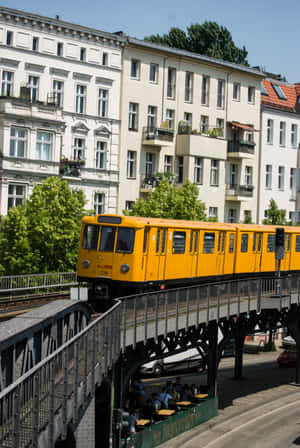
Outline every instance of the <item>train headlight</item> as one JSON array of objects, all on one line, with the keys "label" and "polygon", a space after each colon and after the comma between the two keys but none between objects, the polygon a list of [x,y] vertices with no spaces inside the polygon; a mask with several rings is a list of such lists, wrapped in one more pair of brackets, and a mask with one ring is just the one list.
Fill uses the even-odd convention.
[{"label": "train headlight", "polygon": [[83,268],[87,268],[91,265],[90,264],[89,260],[84,260],[82,263]]},{"label": "train headlight", "polygon": [[122,273],[126,273],[128,272],[130,268],[128,264],[123,264],[121,267],[121,271]]}]

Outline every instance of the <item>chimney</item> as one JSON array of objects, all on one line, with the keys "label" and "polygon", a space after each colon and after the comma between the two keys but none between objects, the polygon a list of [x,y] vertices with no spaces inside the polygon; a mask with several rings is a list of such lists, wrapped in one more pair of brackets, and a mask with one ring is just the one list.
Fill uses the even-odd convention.
[{"label": "chimney", "polygon": [[56,20],[60,20],[60,16],[58,15],[55,16]]}]

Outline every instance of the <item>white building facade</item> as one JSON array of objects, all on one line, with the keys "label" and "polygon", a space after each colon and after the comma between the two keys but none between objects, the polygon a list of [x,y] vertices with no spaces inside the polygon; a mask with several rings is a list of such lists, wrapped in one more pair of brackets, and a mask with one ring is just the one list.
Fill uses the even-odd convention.
[{"label": "white building facade", "polygon": [[256,217],[258,174],[258,162],[260,131],[260,83],[263,76],[261,72],[242,66],[179,50],[155,45],[144,41],[128,38],[124,49],[122,81],[120,167],[119,212],[130,207],[139,196],[146,196],[156,184],[159,172],[171,174],[179,185],[187,179],[199,185],[199,197],[206,205],[207,216],[226,222],[243,222],[247,217],[255,223]]},{"label": "white building facade", "polygon": [[258,205],[258,222],[261,224],[266,216],[266,211],[270,205],[270,200],[274,199],[279,208],[286,210],[286,219],[292,221],[293,214],[296,210],[297,168],[297,150],[299,146],[300,138],[300,110],[297,111],[297,91],[296,86],[276,80],[267,79],[262,82],[262,109],[261,116],[262,122],[261,145],[260,170],[260,191]]},{"label": "white building facade", "polygon": [[34,185],[49,176],[58,175],[66,179],[72,189],[80,189],[84,192],[87,202],[86,207],[97,212],[116,212],[117,208],[119,179],[120,89],[123,37],[72,24],[57,19],[51,19],[23,12],[0,7],[0,78],[1,86],[0,109],[0,214],[6,214],[9,207],[22,203],[30,194]]}]

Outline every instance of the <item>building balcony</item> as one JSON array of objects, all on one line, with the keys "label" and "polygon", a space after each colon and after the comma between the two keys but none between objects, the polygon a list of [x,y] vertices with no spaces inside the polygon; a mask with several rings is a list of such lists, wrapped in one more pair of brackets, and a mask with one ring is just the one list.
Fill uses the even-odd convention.
[{"label": "building balcony", "polygon": [[243,201],[253,197],[254,187],[253,185],[247,185],[227,184],[226,187],[225,199],[228,201]]},{"label": "building balcony", "polygon": [[152,191],[157,187],[158,187],[163,178],[164,179],[167,178],[170,184],[173,184],[176,180],[176,176],[173,174],[168,173],[170,174],[157,173],[152,176],[142,175],[141,178],[140,192],[143,193],[148,193]]},{"label": "building balcony", "polygon": [[[186,156],[184,155],[198,157],[215,158],[221,160],[227,160],[227,142],[225,138],[220,135],[222,134],[217,135],[216,133],[206,134],[198,132],[192,131],[191,133],[181,134],[177,134],[176,149],[176,154],[179,155]],[[221,129],[218,131],[222,131]]]},{"label": "building balcony", "polygon": [[230,140],[232,141],[228,141],[228,157],[241,158],[252,158],[252,157],[255,153],[255,143],[241,140],[234,140],[236,141]]},{"label": "building balcony", "polygon": [[61,176],[64,176],[79,177],[81,173],[81,169],[85,164],[85,160],[70,160],[65,158],[61,158],[60,163],[59,172]]},{"label": "building balcony", "polygon": [[144,127],[143,130],[143,135],[142,139],[143,141],[143,145],[160,146],[158,147],[164,146],[168,146],[172,145],[174,138],[174,131],[169,129],[153,127]]}]

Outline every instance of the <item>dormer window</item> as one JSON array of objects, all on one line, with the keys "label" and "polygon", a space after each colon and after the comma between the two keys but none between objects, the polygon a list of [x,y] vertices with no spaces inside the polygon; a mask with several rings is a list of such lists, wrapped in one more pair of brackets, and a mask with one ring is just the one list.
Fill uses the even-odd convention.
[{"label": "dormer window", "polygon": [[267,96],[268,96],[268,92],[267,92],[265,87],[262,83],[261,85],[261,94]]},{"label": "dormer window", "polygon": [[280,86],[276,84],[272,84],[272,86],[276,93],[279,99],[283,100],[287,100],[287,99]]}]

